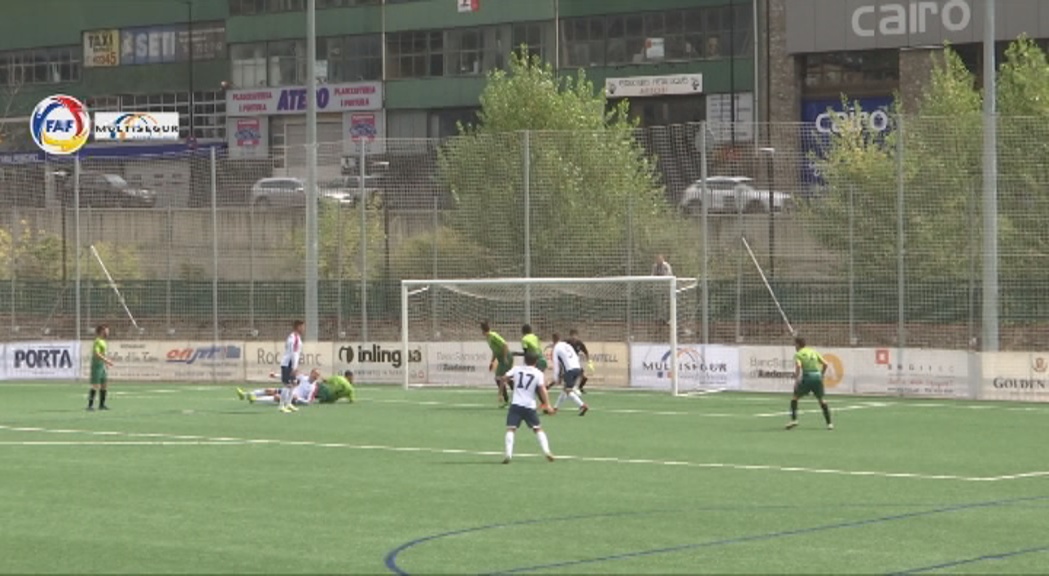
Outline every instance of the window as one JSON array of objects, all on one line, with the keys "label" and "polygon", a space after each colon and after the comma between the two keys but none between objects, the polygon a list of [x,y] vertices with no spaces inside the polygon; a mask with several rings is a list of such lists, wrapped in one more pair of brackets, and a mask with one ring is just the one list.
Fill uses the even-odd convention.
[{"label": "window", "polygon": [[230,0],[229,9],[230,16],[247,15],[254,15],[264,13],[266,4],[265,0]]},{"label": "window", "polygon": [[447,31],[445,45],[446,49],[445,68],[447,75],[476,75],[482,73],[482,63],[484,48],[484,36],[481,29],[460,29]]},{"label": "window", "polygon": [[243,88],[267,85],[266,62],[266,43],[254,43],[252,44],[236,44],[230,45],[231,65],[231,80],[235,86]]},{"label": "window", "polygon": [[79,81],[81,77],[81,55],[79,47],[58,47],[31,50],[0,52],[0,85],[33,84],[53,84]]},{"label": "window", "polygon": [[316,6],[318,10],[322,9],[372,5],[379,5],[382,0],[316,0]]},{"label": "window", "polygon": [[552,25],[548,23],[524,23],[512,25],[510,51],[516,51],[525,45],[530,55],[538,55],[544,59],[548,59],[552,50],[552,42],[550,38],[552,34]]},{"label": "window", "polygon": [[360,35],[356,36],[326,37],[318,39],[317,56],[319,60],[327,60],[328,72],[327,81],[331,83],[376,80],[382,79],[381,35]]},{"label": "window", "polygon": [[267,45],[268,67],[268,80],[270,86],[293,85],[306,84],[306,52],[304,40],[287,41],[271,42]]},{"label": "window", "polygon": [[[184,139],[189,136],[190,112],[190,96],[188,92],[176,93],[132,94],[104,96],[89,98],[86,104],[91,111],[112,112],[130,111],[143,112],[179,112],[180,137]],[[218,91],[203,91],[193,93],[193,124],[195,136],[198,140],[224,140],[226,131],[225,93]]]},{"label": "window", "polygon": [[637,64],[667,61],[680,61],[723,58],[748,55],[753,45],[753,16],[751,3],[738,3],[733,6],[725,5],[692,9],[568,19],[561,21],[561,32],[565,45],[561,58],[564,66],[568,67]]},{"label": "window", "polygon": [[388,66],[387,76],[391,79],[439,76],[444,75],[444,52],[443,33],[439,31],[414,31],[389,34],[387,38]]},{"label": "window", "polygon": [[266,12],[275,13],[281,12],[302,11],[305,9],[305,0],[266,0]]},{"label": "window", "polygon": [[899,53],[895,50],[869,51],[838,52],[805,55],[803,60],[804,78],[804,87],[806,92],[826,92],[830,94],[839,94],[845,89],[851,92],[869,87],[873,89],[892,88],[899,82]]}]

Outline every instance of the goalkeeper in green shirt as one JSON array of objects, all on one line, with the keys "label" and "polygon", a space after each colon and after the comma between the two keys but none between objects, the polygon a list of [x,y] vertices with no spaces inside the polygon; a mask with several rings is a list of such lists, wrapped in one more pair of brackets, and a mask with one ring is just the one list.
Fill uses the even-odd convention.
[{"label": "goalkeeper in green shirt", "polygon": [[353,385],[353,375],[352,371],[346,370],[342,376],[338,375],[332,376],[325,380],[318,382],[314,390],[314,396],[313,401],[322,404],[332,404],[343,398],[347,399],[349,403],[355,403],[355,389]]},{"label": "goalkeeper in green shirt", "polygon": [[500,407],[506,407],[509,403],[509,396],[503,376],[513,367],[512,355],[504,338],[490,328],[490,324],[487,320],[480,323],[480,327],[492,352],[492,357],[489,366],[489,371],[495,371],[495,381],[498,387],[498,395]]},{"label": "goalkeeper in green shirt", "polygon": [[95,327],[96,338],[93,343],[90,367],[90,386],[87,410],[93,412],[96,395],[99,399],[99,410],[109,410],[106,405],[108,376],[107,369],[113,365],[112,360],[107,356],[108,348],[107,339],[109,335],[109,325],[102,324]]},{"label": "goalkeeper in green shirt", "polygon": [[796,336],[794,340],[796,351],[794,358],[795,367],[794,376],[795,385],[790,407],[791,419],[786,427],[789,431],[797,426],[797,408],[799,399],[811,393],[815,396],[821,407],[828,429],[833,430],[829,406],[824,399],[824,375],[829,365],[816,350],[807,346],[804,338]]},{"label": "goalkeeper in green shirt", "polygon": [[522,352],[513,354],[516,356],[525,356],[530,352],[536,355],[538,359],[536,366],[539,370],[545,372],[548,366],[547,361],[543,353],[543,349],[540,340],[533,332],[529,323],[522,326],[522,338],[521,342],[522,348]]}]

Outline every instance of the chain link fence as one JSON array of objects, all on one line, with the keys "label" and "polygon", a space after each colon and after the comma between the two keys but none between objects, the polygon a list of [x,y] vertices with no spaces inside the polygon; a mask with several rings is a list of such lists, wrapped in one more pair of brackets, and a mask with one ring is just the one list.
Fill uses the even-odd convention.
[{"label": "chain link fence", "polygon": [[[788,332],[762,275],[793,325],[824,346],[978,348],[981,325],[983,246],[982,129],[978,118],[895,118],[884,126],[784,124],[762,125],[693,124],[641,129],[632,134],[544,132],[514,133],[435,140],[385,140],[380,154],[346,155],[344,143],[322,143],[318,151],[320,339],[396,340],[398,336],[400,279],[499,277],[584,277],[649,275],[657,255],[665,255],[677,275],[698,278],[702,295],[679,313],[683,342],[778,344]],[[229,159],[221,148],[173,155],[15,161],[0,165],[0,334],[9,339],[87,337],[93,323],[109,322],[118,337],[158,339],[280,339],[290,318],[305,316],[305,147],[288,146],[261,160]],[[1038,349],[1049,330],[1049,192],[1049,124],[1040,119],[1004,118],[999,120],[998,255],[1002,349]]]}]

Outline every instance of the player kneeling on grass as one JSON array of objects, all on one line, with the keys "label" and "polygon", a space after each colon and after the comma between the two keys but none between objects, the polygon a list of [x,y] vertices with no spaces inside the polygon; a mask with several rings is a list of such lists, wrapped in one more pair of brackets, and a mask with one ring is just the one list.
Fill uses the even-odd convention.
[{"label": "player kneeling on grass", "polygon": [[583,401],[575,388],[578,383],[582,373],[580,361],[573,347],[567,342],[561,341],[558,334],[554,333],[551,337],[554,344],[553,351],[553,368],[555,376],[564,386],[554,406],[554,413],[558,410],[563,399],[567,396],[579,407],[579,416],[585,415],[589,409],[587,404]]},{"label": "player kneeling on grass", "polygon": [[829,365],[816,350],[807,346],[804,338],[796,336],[794,340],[796,351],[794,376],[795,384],[793,396],[790,406],[791,419],[786,427],[789,431],[798,425],[797,415],[798,399],[811,393],[815,396],[821,407],[828,429],[833,430],[829,406],[824,399],[824,375]]},{"label": "player kneeling on grass", "polygon": [[[308,374],[301,374],[296,371],[292,374],[295,384],[291,389],[291,398],[288,404],[290,411],[296,411],[295,405],[309,404],[314,396],[317,383],[320,379],[320,372],[315,369]],[[247,392],[238,387],[236,391],[239,399],[248,401],[252,403],[269,404],[280,404],[282,388],[265,388]],[[281,379],[281,375],[270,373],[270,378]]]},{"label": "player kneeling on grass", "polygon": [[549,407],[549,398],[546,390],[544,373],[535,367],[540,356],[530,352],[525,355],[525,365],[512,368],[503,378],[504,384],[512,388],[512,398],[506,418],[505,453],[504,464],[510,463],[512,458],[516,432],[522,421],[528,424],[535,433],[541,448],[547,460],[553,462],[555,458],[550,451],[548,439],[542,428],[536,410],[538,397],[542,410],[549,415],[552,411]]}]

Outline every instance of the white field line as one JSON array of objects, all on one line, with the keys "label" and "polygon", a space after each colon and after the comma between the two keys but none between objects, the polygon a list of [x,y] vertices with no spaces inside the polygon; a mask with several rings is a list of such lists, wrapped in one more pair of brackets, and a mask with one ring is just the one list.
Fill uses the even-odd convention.
[{"label": "white field line", "polygon": [[[35,427],[16,427],[0,425],[0,431],[116,437],[126,438],[130,440],[4,441],[0,441],[0,446],[99,446],[103,445],[124,446],[233,446],[259,445],[286,446],[410,453],[417,453],[495,457],[502,456],[501,452],[446,448],[414,447],[362,444],[329,443],[272,439],[248,439],[229,437],[212,437],[158,433],[145,433],[64,429],[50,429]],[[591,463],[607,463],[627,465],[673,466],[701,469],[718,469],[832,475],[837,476],[975,482],[987,482],[1049,476],[1049,472],[1033,472],[993,477],[976,477],[898,472],[864,471],[756,464],[692,462],[676,460],[633,459],[571,455],[558,455],[557,459]],[[516,457],[533,458],[540,454],[520,453]]]},{"label": "white field line", "polygon": [[[837,412],[866,409],[875,408],[882,408],[892,406],[892,403],[872,402],[866,402],[866,403],[842,406],[834,406],[831,408],[832,414]],[[758,414],[753,416],[761,418],[774,417],[785,417],[789,416],[789,410],[775,412]],[[813,409],[807,409],[803,410],[798,410],[798,414],[818,414],[822,411]]]}]

